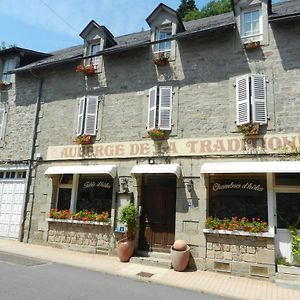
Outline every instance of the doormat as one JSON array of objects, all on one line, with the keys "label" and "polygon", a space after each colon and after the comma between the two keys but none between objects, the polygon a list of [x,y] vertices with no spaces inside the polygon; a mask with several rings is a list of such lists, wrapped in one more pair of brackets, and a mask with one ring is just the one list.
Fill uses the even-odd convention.
[{"label": "doormat", "polygon": [[143,277],[149,278],[155,274],[152,273],[144,272],[140,272],[135,275],[137,275]]}]

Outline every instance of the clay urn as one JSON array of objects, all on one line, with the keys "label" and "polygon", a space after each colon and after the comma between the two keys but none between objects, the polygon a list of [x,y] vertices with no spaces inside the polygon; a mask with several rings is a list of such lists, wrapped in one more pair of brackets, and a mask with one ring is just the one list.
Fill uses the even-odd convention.
[{"label": "clay urn", "polygon": [[171,262],[172,266],[175,271],[183,271],[186,269],[189,262],[190,254],[190,248],[186,243],[185,241],[181,240],[176,240],[171,248]]}]

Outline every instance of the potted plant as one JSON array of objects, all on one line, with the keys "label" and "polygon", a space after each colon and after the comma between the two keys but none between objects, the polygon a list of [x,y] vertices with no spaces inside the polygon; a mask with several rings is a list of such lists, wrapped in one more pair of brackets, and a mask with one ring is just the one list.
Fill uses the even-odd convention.
[{"label": "potted plant", "polygon": [[81,64],[76,67],[76,73],[80,73],[80,72],[86,75],[90,75],[95,73],[96,70],[94,66],[91,64],[85,66]]},{"label": "potted plant", "polygon": [[160,140],[165,138],[165,132],[162,130],[158,128],[154,128],[154,129],[149,130],[145,136],[145,137],[149,137],[153,139],[154,140]]},{"label": "potted plant", "polygon": [[128,262],[133,254],[134,250],[135,240],[135,236],[137,223],[136,219],[137,215],[137,211],[133,204],[130,204],[120,209],[119,221],[123,224],[127,226],[127,229],[125,233],[125,237],[119,241],[118,240],[117,249],[117,253],[119,258],[121,262]]},{"label": "potted plant", "polygon": [[78,145],[87,145],[91,143],[91,137],[92,139],[91,135],[83,134],[85,135],[80,135],[75,137],[73,140],[74,143]]},{"label": "potted plant", "polygon": [[244,48],[248,50],[253,49],[254,49],[260,46],[260,41],[248,41],[250,42],[246,42],[244,45]]},{"label": "potted plant", "polygon": [[170,250],[171,252],[171,262],[172,266],[175,271],[184,271],[188,265],[190,256],[190,248],[186,243],[185,241],[181,240],[176,240]]},{"label": "potted plant", "polygon": [[160,52],[154,59],[154,63],[157,65],[166,65],[168,63],[169,57],[165,55],[165,53],[164,52]]},{"label": "potted plant", "polygon": [[258,123],[248,123],[250,124],[245,124],[238,126],[238,131],[246,136],[259,135],[259,131],[260,127]]}]

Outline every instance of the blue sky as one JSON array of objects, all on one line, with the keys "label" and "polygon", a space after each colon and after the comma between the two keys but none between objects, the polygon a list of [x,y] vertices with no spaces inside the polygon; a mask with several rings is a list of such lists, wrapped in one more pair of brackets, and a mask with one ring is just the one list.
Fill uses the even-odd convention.
[{"label": "blue sky", "polygon": [[[4,41],[7,45],[11,44],[15,44],[20,47],[43,52],[49,52],[75,45],[82,44],[82,40],[78,35],[93,18],[99,25],[104,25],[116,36],[139,31],[143,28],[147,30],[148,26],[145,20],[158,4],[162,2],[167,5],[176,10],[181,2],[180,0],[0,0],[0,42]],[[196,0],[196,5],[200,8],[208,2],[208,0]]]}]

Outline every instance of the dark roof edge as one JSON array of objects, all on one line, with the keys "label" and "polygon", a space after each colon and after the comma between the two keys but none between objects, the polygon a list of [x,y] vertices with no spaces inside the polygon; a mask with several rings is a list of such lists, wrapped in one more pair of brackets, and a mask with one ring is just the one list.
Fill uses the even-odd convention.
[{"label": "dark roof edge", "polygon": [[54,55],[50,53],[46,53],[32,50],[24,48],[14,46],[14,47],[7,48],[2,50],[0,50],[0,55],[3,55],[16,52],[24,52],[28,54],[38,55],[41,56],[50,56]]},{"label": "dark roof edge", "polygon": [[273,22],[287,20],[292,20],[296,18],[300,17],[300,11],[299,13],[286,15],[270,15],[269,18],[269,22]]}]

